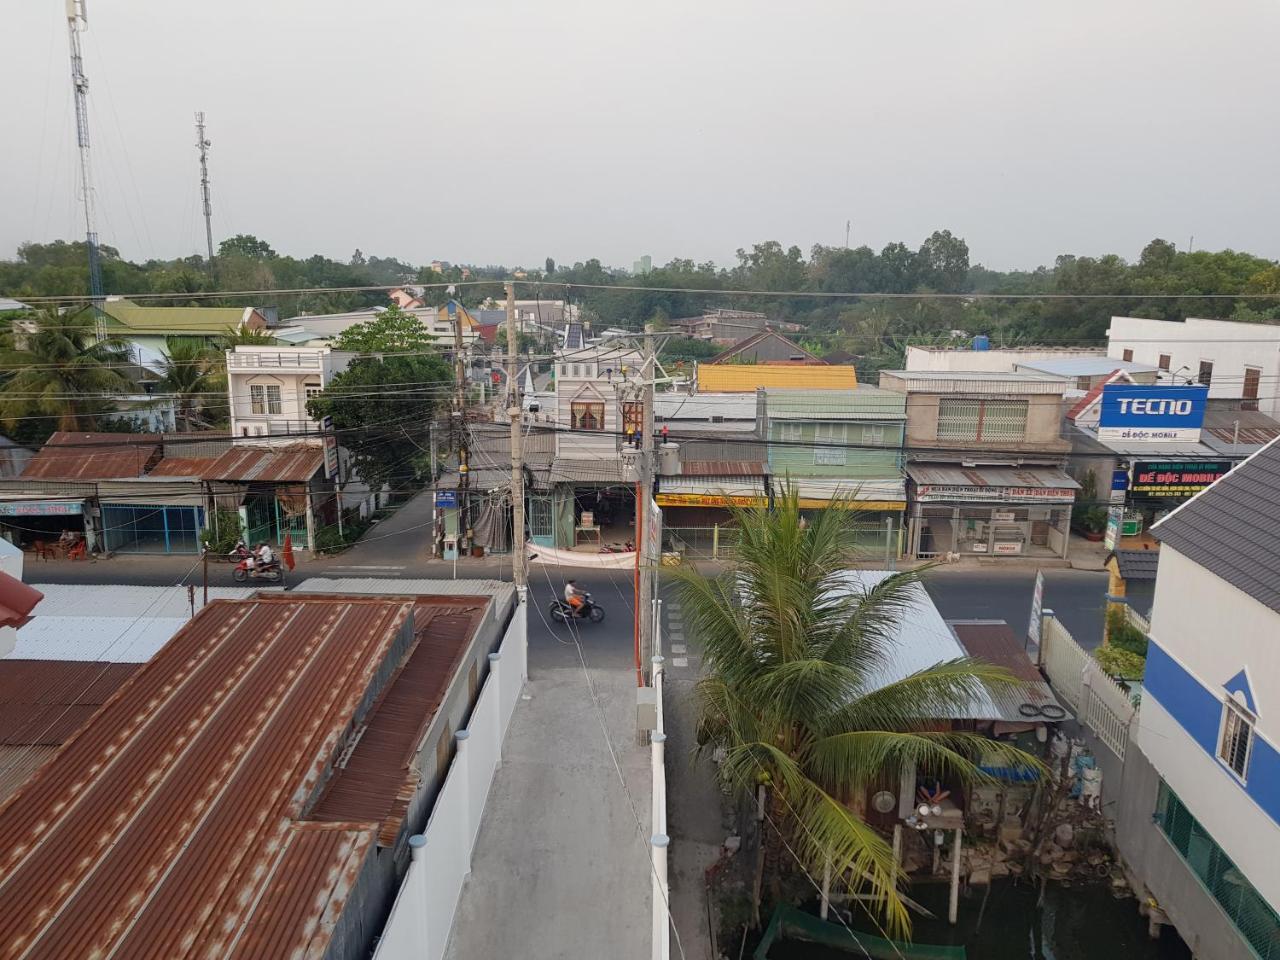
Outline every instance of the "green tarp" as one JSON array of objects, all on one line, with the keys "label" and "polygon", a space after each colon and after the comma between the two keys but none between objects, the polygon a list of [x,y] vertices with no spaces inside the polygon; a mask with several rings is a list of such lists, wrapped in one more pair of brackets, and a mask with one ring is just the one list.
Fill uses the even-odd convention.
[{"label": "green tarp", "polygon": [[920,944],[886,940],[863,933],[852,934],[845,926],[824,921],[789,905],[781,905],[775,909],[761,943],[753,954],[754,960],[769,960],[769,950],[776,941],[790,939],[818,943],[846,951],[853,957],[870,958],[874,960],[966,960],[966,949],[962,946]]}]

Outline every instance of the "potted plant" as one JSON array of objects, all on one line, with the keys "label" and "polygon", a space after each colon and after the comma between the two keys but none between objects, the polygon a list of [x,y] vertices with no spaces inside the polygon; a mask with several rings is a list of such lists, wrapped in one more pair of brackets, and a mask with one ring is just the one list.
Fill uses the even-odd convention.
[{"label": "potted plant", "polygon": [[1103,540],[1108,520],[1108,511],[1104,508],[1097,505],[1086,510],[1080,518],[1080,527],[1086,539],[1095,542]]}]

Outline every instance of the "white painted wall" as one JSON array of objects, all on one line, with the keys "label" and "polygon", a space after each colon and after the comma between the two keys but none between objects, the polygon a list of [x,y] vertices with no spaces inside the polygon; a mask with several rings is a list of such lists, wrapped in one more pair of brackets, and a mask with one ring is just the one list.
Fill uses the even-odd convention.
[{"label": "white painted wall", "polygon": [[1197,744],[1153,697],[1145,697],[1137,721],[1137,742],[1153,766],[1264,898],[1271,904],[1280,904],[1280,870],[1276,870],[1276,851],[1280,849],[1280,827],[1263,812],[1244,791],[1228,781],[1229,774]]},{"label": "white painted wall", "polygon": [[1151,622],[1151,634],[1162,647],[1213,690],[1220,690],[1244,665],[1260,712],[1257,730],[1274,743],[1280,744],[1280,615],[1167,545],[1161,547]]},{"label": "white painted wall", "polygon": [[957,349],[943,349],[914,346],[907,346],[904,368],[909,371],[938,371],[961,372],[977,371],[992,372],[1012,372],[1017,364],[1048,359],[1064,359],[1074,357],[1096,357],[1102,355],[1098,350],[1069,351],[1061,349],[995,349],[984,351]]},{"label": "white painted wall", "polygon": [[[354,354],[323,347],[293,347],[240,345],[227,353],[228,394],[230,403],[233,436],[277,437],[302,432],[303,423],[319,428],[306,411],[307,389],[312,386],[325,387],[350,364]],[[281,398],[279,413],[254,412],[252,405],[252,385],[279,386]]]},{"label": "white painted wall", "polygon": [[1178,383],[1188,376],[1195,381],[1201,361],[1213,362],[1214,368],[1209,394],[1210,399],[1237,399],[1241,397],[1245,366],[1261,370],[1259,410],[1271,416],[1280,416],[1280,325],[1191,318],[1178,322],[1126,317],[1112,317],[1109,332],[1108,357],[1123,358],[1125,349],[1131,350],[1133,361],[1158,366],[1161,353],[1170,355],[1169,376],[1186,367],[1177,377]]},{"label": "white painted wall", "polygon": [[[1161,550],[1151,623],[1151,638],[1210,691],[1221,692],[1224,684],[1244,666],[1260,713],[1255,733],[1277,746],[1280,740],[1280,615],[1165,544]],[[1177,722],[1154,697],[1147,696],[1141,706],[1136,737],[1139,747],[1183,802],[1270,903],[1280,903],[1280,872],[1275,869],[1276,850],[1280,850],[1280,828],[1213,758]]]}]

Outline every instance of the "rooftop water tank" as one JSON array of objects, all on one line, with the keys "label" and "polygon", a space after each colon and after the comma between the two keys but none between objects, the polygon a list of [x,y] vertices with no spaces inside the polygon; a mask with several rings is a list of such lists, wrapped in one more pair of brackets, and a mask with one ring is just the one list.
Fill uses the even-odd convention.
[{"label": "rooftop water tank", "polygon": [[990,343],[988,335],[975,335],[972,339],[972,349],[975,351],[986,351],[990,349]]}]

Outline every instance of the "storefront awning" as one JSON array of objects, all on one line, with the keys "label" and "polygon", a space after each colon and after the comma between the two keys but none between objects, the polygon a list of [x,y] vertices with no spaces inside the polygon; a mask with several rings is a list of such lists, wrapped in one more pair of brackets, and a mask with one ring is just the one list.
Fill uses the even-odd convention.
[{"label": "storefront awning", "polygon": [[767,506],[767,499],[762,476],[751,478],[739,476],[730,477],[664,476],[659,480],[659,490],[655,498],[658,506],[671,506],[724,507],[731,506],[752,507]]},{"label": "storefront awning", "polygon": [[916,485],[915,498],[921,502],[931,502],[1072,503],[1080,485],[1060,469],[1051,467],[969,467],[946,465],[913,465],[907,465],[907,472]]},{"label": "storefront awning", "polygon": [[[901,479],[877,479],[861,480],[845,478],[790,478],[789,483],[797,491],[800,507],[806,509],[823,509],[829,507],[832,500],[837,499],[848,501],[858,509],[875,510],[903,510],[906,506],[905,481]],[[781,494],[788,482],[774,477],[774,495]]]}]

